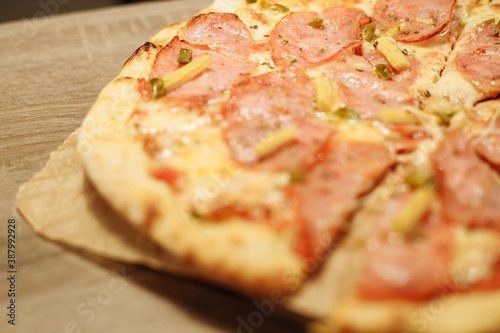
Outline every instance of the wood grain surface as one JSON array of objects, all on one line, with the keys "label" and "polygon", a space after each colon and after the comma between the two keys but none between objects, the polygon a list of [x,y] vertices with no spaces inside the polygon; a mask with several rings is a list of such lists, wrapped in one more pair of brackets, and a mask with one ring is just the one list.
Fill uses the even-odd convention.
[{"label": "wood grain surface", "polygon": [[[42,15],[20,21],[0,24],[0,94],[1,110],[0,150],[1,168],[0,187],[2,195],[0,211],[0,332],[38,332],[42,333],[85,332],[303,332],[303,323],[274,313],[267,318],[251,300],[201,284],[176,278],[141,267],[121,264],[69,249],[43,239],[35,234],[15,209],[14,203],[17,189],[44,166],[51,152],[61,145],[65,138],[78,127],[100,91],[119,71],[122,65],[132,53],[150,37],[166,25],[187,19],[210,3],[206,0],[189,0],[131,5],[50,17]],[[16,326],[7,323],[8,304],[7,257],[7,220],[16,219]]]}]

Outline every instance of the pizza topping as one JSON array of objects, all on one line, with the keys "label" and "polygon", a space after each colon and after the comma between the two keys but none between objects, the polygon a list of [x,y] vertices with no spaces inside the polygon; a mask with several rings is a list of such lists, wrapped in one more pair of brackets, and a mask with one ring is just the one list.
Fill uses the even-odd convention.
[{"label": "pizza topping", "polygon": [[318,28],[318,29],[322,27],[323,25],[323,19],[321,18],[315,18],[307,24],[309,26],[314,28]]},{"label": "pizza topping", "polygon": [[212,62],[211,55],[205,54],[199,58],[180,68],[175,71],[164,76],[160,78],[156,78],[150,81],[150,89],[151,93],[154,98],[163,96],[168,92],[173,90],[179,87],[185,83],[189,81],[201,73],[209,67]]},{"label": "pizza topping", "polygon": [[392,76],[391,70],[390,69],[388,65],[384,64],[376,64],[373,66],[373,70],[376,75],[380,78],[384,80],[387,80],[391,78]]},{"label": "pizza topping", "polygon": [[420,187],[430,183],[433,177],[432,172],[428,169],[424,167],[418,167],[408,175],[405,179],[406,183],[414,187]]},{"label": "pizza topping", "polygon": [[267,156],[275,151],[282,146],[293,141],[296,136],[298,132],[298,127],[285,127],[287,128],[282,128],[274,132],[262,140],[254,147],[255,151],[260,158]]},{"label": "pizza topping", "polygon": [[162,79],[156,78],[151,80],[148,83],[148,87],[150,96],[154,99],[160,98],[166,95],[167,91],[165,87],[165,85]]},{"label": "pizza topping", "polygon": [[496,37],[500,35],[500,19],[499,19],[492,33],[494,37],[495,36]]},{"label": "pizza topping", "polygon": [[180,63],[189,63],[191,60],[192,54],[192,50],[188,49],[181,48],[179,52],[178,61]]},{"label": "pizza topping", "polygon": [[[199,221],[205,221],[225,223],[237,221],[242,222],[251,222],[257,224],[264,224],[280,231],[286,231],[293,222],[296,214],[289,200],[288,194],[282,189],[288,184],[288,177],[285,173],[277,175],[266,172],[253,172],[253,170],[241,169],[237,165],[233,165],[230,170],[225,167],[217,171],[212,171],[206,181],[201,183],[195,191],[195,196],[186,202],[189,213]],[[208,182],[215,186],[210,191],[206,191]]]},{"label": "pizza topping", "polygon": [[434,25],[434,19],[432,18],[427,19],[421,18],[416,18],[415,21],[419,23],[422,23],[430,25]]},{"label": "pizza topping", "polygon": [[401,32],[405,25],[405,23],[404,23],[399,24],[399,25],[392,28],[386,31],[385,34],[387,36],[391,36],[391,37],[400,32]]},{"label": "pizza topping", "polygon": [[289,172],[289,182],[292,183],[296,183],[303,182],[305,178],[304,172],[295,170],[293,170]]},{"label": "pizza topping", "polygon": [[388,61],[393,68],[399,72],[407,69],[410,67],[410,63],[407,57],[402,53],[397,44],[395,40],[392,37],[384,36],[380,37],[375,41],[376,49],[381,52]]},{"label": "pizza topping", "polygon": [[246,167],[262,170],[277,171],[288,171],[301,172],[317,162],[321,157],[320,153],[333,132],[327,127],[303,120],[291,118],[267,123],[260,122],[244,123],[235,123],[225,130],[224,134],[233,157],[239,163]]},{"label": "pizza topping", "polygon": [[[150,80],[157,78],[165,82],[170,87],[164,87],[167,89],[168,97],[179,97],[183,98],[202,97],[210,97],[228,88],[232,85],[240,81],[244,78],[244,73],[250,73],[257,66],[254,64],[248,64],[240,62],[224,56],[214,51],[199,49],[192,45],[182,41],[176,35],[171,42],[158,53],[150,74]],[[188,49],[192,51],[192,61],[186,64],[179,63],[178,58],[181,49]]]},{"label": "pizza topping", "polygon": [[476,152],[498,170],[500,171],[500,134],[496,134],[488,135],[485,137],[480,139],[475,146]]},{"label": "pizza topping", "polygon": [[496,28],[495,22],[481,25],[477,30],[470,35],[469,39],[464,45],[461,51],[457,56],[455,60],[461,73],[467,77],[483,95],[483,99],[499,96],[500,92],[500,37],[493,34]]},{"label": "pizza topping", "polygon": [[316,109],[321,112],[326,112],[331,111],[334,106],[339,103],[335,100],[337,99],[336,92],[331,82],[323,76],[321,76],[314,79],[315,90],[316,94]]},{"label": "pizza topping", "polygon": [[378,116],[381,120],[385,122],[400,123],[416,122],[419,120],[418,119],[414,114],[409,111],[405,109],[404,109],[383,108],[380,112]]},{"label": "pizza topping", "polygon": [[150,90],[151,90],[148,86],[149,82],[145,79],[143,78],[139,78],[138,81],[138,89],[142,100],[147,102],[151,100],[152,96],[150,94]]},{"label": "pizza topping", "polygon": [[375,35],[376,29],[376,23],[374,22],[371,23],[366,25],[365,24],[362,28],[362,36],[365,41],[370,43],[374,41],[376,37],[376,33]]},{"label": "pizza topping", "polygon": [[[479,128],[473,130],[472,134],[473,138],[471,143],[476,152],[480,156],[492,166],[500,172],[500,113],[495,113],[489,116],[484,120],[488,120],[486,124],[481,124]],[[495,107],[493,103],[491,106],[487,107],[487,110],[495,112]],[[474,110],[477,112],[480,108],[484,108],[481,104]],[[494,103],[497,101],[492,101],[490,102]],[[481,103],[486,104],[488,103]]]},{"label": "pizza topping", "polygon": [[331,242],[326,243],[322,242],[325,238],[334,239],[344,226],[345,220],[355,207],[356,200],[371,190],[394,162],[388,149],[382,144],[363,142],[342,142],[334,141],[324,152],[325,158],[306,174],[303,182],[295,185],[292,191],[298,202],[301,221],[300,233],[295,248],[298,253],[305,257],[312,257],[320,255],[327,251]]},{"label": "pizza topping", "polygon": [[[419,192],[398,192],[387,202],[384,208],[380,210],[381,214],[378,221],[378,225],[372,237],[367,240],[367,253],[364,270],[358,285],[358,293],[361,298],[372,300],[400,299],[417,301],[429,299],[439,294],[450,285],[448,269],[450,258],[450,232],[448,228],[440,223],[438,212],[428,208],[434,194],[424,187]],[[413,215],[412,222],[407,224],[403,219],[398,227],[405,232],[410,231],[414,237],[403,237],[392,232],[395,225],[394,220],[398,218],[402,211],[413,209],[411,201],[418,204],[418,214]]]},{"label": "pizza topping", "polygon": [[358,286],[359,296],[365,299],[374,300],[400,299],[418,301],[428,300],[441,293],[449,286],[448,268],[450,251],[448,244],[449,233],[447,229],[442,227],[420,227],[421,237],[411,241],[401,242],[391,242],[381,237],[369,241],[370,245],[363,274]]},{"label": "pizza topping", "polygon": [[446,112],[434,111],[433,113],[443,124],[448,125],[450,124],[451,120],[455,114],[457,112]]},{"label": "pizza topping", "polygon": [[386,122],[377,124],[384,132],[388,131],[388,139],[393,149],[399,153],[409,153],[417,149],[420,142],[430,138],[430,134],[426,132],[424,128],[420,122]]},{"label": "pizza topping", "polygon": [[353,122],[355,124],[351,126],[342,126],[342,128],[336,136],[336,139],[346,142],[349,141],[360,142],[384,143],[386,138],[386,137],[382,131],[367,122],[362,122],[358,124],[356,120],[353,121],[350,121],[352,125]]},{"label": "pizza topping", "polygon": [[366,53],[363,57],[354,55],[346,55],[340,60],[329,65],[325,70],[326,76],[338,82],[343,93],[344,102],[346,106],[355,110],[365,119],[375,118],[383,108],[389,108],[398,109],[408,107],[418,107],[418,101],[407,93],[406,90],[418,77],[419,69],[419,63],[413,56],[409,56],[411,67],[398,73],[391,70],[384,57],[376,53]]},{"label": "pizza topping", "polygon": [[442,142],[432,156],[434,171],[440,200],[443,207],[443,217],[447,222],[468,227],[482,227],[500,230],[500,176],[477,156],[463,134],[458,132],[453,132]]},{"label": "pizza topping", "polygon": [[186,29],[183,38],[191,44],[208,46],[212,50],[216,51],[228,57],[243,61],[247,60],[250,55],[253,39],[250,32],[246,26],[237,15],[228,13],[213,13],[201,14],[193,18],[187,22]]},{"label": "pizza topping", "polygon": [[455,283],[462,288],[473,287],[479,287],[475,283],[487,282],[490,277],[494,276],[495,272],[496,264],[500,258],[500,234],[480,229],[470,230],[461,227],[453,229],[453,244],[452,242],[453,256],[450,265],[450,273]]},{"label": "pizza topping", "polygon": [[385,32],[398,26],[400,31],[396,31],[393,35],[395,40],[403,42],[419,42],[430,38],[440,33],[452,19],[456,1],[454,0],[419,0],[411,1],[389,0],[378,0],[374,7],[373,19],[381,31]]},{"label": "pizza topping", "polygon": [[[281,19],[272,32],[269,38],[269,42],[272,47],[272,57],[275,64],[282,68],[287,68],[291,65],[300,68],[310,68],[335,59],[342,51],[361,45],[361,35],[360,26],[369,23],[369,19],[362,10],[343,7],[332,7],[323,11],[321,16],[314,12],[293,12]],[[282,43],[284,39],[288,43]]]},{"label": "pizza topping", "polygon": [[415,227],[427,212],[435,196],[434,190],[430,187],[422,187],[415,190],[410,197],[404,206],[403,206],[392,220],[391,225],[391,231],[407,236],[411,234],[414,231]]},{"label": "pizza topping", "polygon": [[310,80],[304,72],[288,70],[290,71],[276,71],[270,72],[257,76],[248,78],[233,88],[231,96],[229,100],[223,108],[222,112],[225,118],[231,122],[252,122],[256,120],[265,122],[274,121],[280,117],[292,117],[307,118],[314,115],[313,100],[313,89]]},{"label": "pizza topping", "polygon": [[178,191],[182,190],[183,186],[184,186],[185,182],[184,178],[180,172],[176,170],[169,167],[164,166],[157,169],[152,170],[152,176],[167,183],[173,190]]},{"label": "pizza topping", "polygon": [[201,218],[215,222],[227,221],[228,219],[237,217],[237,218],[254,221],[258,221],[260,222],[269,220],[271,217],[271,213],[268,207],[262,204],[258,204],[253,207],[250,207],[236,203],[231,203],[222,207],[218,207],[205,214],[201,214],[195,210],[192,212],[196,217]]},{"label": "pizza topping", "polygon": [[270,3],[264,0],[261,0],[258,5],[260,9],[267,10],[271,12],[272,13],[278,13],[285,14],[289,12],[290,11],[288,7],[275,3]]},{"label": "pizza topping", "polygon": [[340,118],[341,119],[349,121],[357,122],[361,120],[359,113],[352,109],[347,107],[341,107],[334,112],[334,115]]}]

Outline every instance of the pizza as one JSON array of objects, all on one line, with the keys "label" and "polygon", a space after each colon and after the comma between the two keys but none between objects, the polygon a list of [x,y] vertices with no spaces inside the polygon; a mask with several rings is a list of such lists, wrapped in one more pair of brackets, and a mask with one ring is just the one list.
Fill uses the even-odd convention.
[{"label": "pizza", "polygon": [[155,35],[131,56],[116,79],[106,86],[84,120],[77,149],[82,156],[87,177],[110,206],[142,234],[211,281],[251,296],[277,298],[299,292],[327,261],[335,261],[337,273],[330,282],[338,287],[331,316],[311,326],[311,330],[324,332],[499,332],[500,324],[500,0],[229,0],[217,2],[186,22],[170,25]]}]

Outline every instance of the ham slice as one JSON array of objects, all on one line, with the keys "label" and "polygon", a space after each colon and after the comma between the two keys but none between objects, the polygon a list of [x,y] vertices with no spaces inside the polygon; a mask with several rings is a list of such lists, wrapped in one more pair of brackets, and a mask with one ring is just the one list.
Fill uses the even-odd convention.
[{"label": "ham slice", "polygon": [[490,98],[494,98],[500,94],[500,35],[495,36],[493,33],[496,23],[488,23],[483,25],[470,35],[469,39],[464,45],[461,51],[455,60],[460,72],[468,78],[483,95],[482,99]]},{"label": "ham slice", "polygon": [[388,240],[389,228],[392,220],[408,201],[409,197],[408,193],[399,193],[389,200],[385,207],[384,212],[377,221],[378,225],[375,233],[369,241],[370,245],[367,249],[364,271],[358,284],[358,293],[361,298],[371,300],[379,300],[400,299],[418,301],[426,300],[440,294],[447,288],[453,288],[448,273],[448,266],[450,259],[450,248],[451,234],[447,227],[439,222],[439,215],[436,211],[431,212],[419,222],[419,237],[398,242],[392,242]]},{"label": "ham slice", "polygon": [[[328,251],[331,242],[345,226],[347,217],[353,210],[357,199],[371,190],[394,163],[392,156],[388,149],[382,144],[359,142],[334,142],[324,151],[325,157],[323,161],[315,165],[307,174],[302,184],[298,184],[291,189],[299,205],[300,225],[300,235],[295,246],[298,253],[305,257],[318,257]],[[331,240],[325,243],[325,239]]]},{"label": "ham slice", "polygon": [[[310,68],[331,61],[340,55],[344,50],[359,47],[362,41],[360,27],[370,22],[369,18],[362,10],[344,7],[331,7],[323,11],[321,16],[315,12],[296,12],[288,14],[275,27],[269,37],[269,42],[272,47],[272,57],[275,64],[282,68],[296,67],[301,68]],[[313,27],[307,24],[319,19],[323,19],[321,28]]]},{"label": "ham slice", "polygon": [[243,122],[262,121],[268,123],[281,117],[288,116],[303,118],[311,117],[314,113],[314,107],[313,102],[314,96],[313,87],[307,75],[300,71],[284,70],[286,71],[275,71],[249,78],[243,81],[234,88],[230,98],[222,110],[224,118],[232,122]]},{"label": "ham slice", "polygon": [[237,15],[228,13],[213,13],[201,14],[190,19],[187,23],[185,32],[182,38],[191,44],[199,45],[203,45],[228,57],[233,58],[239,61],[246,61],[250,55],[253,39],[246,25],[241,21]]},{"label": "ham slice", "polygon": [[[326,143],[331,136],[333,131],[328,127],[301,119],[297,118],[290,118],[283,120],[278,120],[271,125],[263,122],[244,123],[234,123],[227,128],[224,134],[233,158],[241,165],[259,170],[274,171],[286,171],[302,173],[306,171],[310,166],[318,162],[322,157],[321,153],[324,148]],[[293,127],[298,129],[297,135],[290,141],[279,147],[268,156],[259,157],[255,150],[256,146],[280,128],[286,127]]]},{"label": "ham slice", "polygon": [[453,11],[456,4],[456,0],[414,0],[410,1],[400,0],[378,0],[374,7],[373,19],[376,23],[378,28],[383,32],[399,26],[402,28],[392,36],[399,42],[419,42],[430,38],[436,35],[444,29],[453,18]]},{"label": "ham slice", "polygon": [[391,69],[392,75],[391,79],[387,80],[382,79],[375,74],[372,67],[377,64],[387,64],[385,58],[378,54],[374,53],[367,53],[363,56],[351,55],[346,55],[339,60],[329,65],[325,70],[325,74],[331,79],[340,83],[344,98],[345,105],[357,111],[363,118],[368,119],[376,117],[382,108],[400,108],[406,106],[417,107],[419,102],[405,91],[418,77],[419,71],[419,62],[412,56],[409,57],[411,66],[409,69],[398,73]]},{"label": "ham slice", "polygon": [[463,133],[453,132],[442,142],[432,156],[432,160],[440,199],[443,207],[443,218],[449,223],[473,227],[489,228],[500,231],[500,177],[490,166],[476,155]]}]

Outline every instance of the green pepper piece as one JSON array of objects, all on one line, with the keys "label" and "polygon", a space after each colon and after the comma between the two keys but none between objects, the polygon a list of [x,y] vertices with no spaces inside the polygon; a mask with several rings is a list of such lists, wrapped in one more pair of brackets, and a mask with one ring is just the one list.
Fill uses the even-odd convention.
[{"label": "green pepper piece", "polygon": [[181,48],[179,52],[178,61],[180,63],[189,63],[191,60],[192,54],[192,50],[188,49]]},{"label": "green pepper piece", "polygon": [[433,176],[432,173],[425,169],[416,169],[405,178],[406,182],[410,185],[414,187],[418,187],[423,186],[431,182]]},{"label": "green pepper piece", "polygon": [[258,5],[260,9],[269,9],[271,5],[271,4],[264,0],[261,0]]},{"label": "green pepper piece", "polygon": [[153,99],[156,99],[166,95],[167,92],[165,88],[164,84],[162,80],[158,78],[157,78],[150,80],[148,83],[148,88]]},{"label": "green pepper piece", "polygon": [[347,107],[342,107],[333,112],[335,113],[333,114],[342,119],[349,120],[360,121],[361,119],[361,115],[360,117],[359,113],[352,109]]},{"label": "green pepper piece", "polygon": [[322,27],[323,23],[323,19],[321,18],[315,18],[307,24],[309,26],[313,28],[317,28],[317,29]]},{"label": "green pepper piece", "polygon": [[449,125],[450,122],[455,113],[454,112],[448,113],[441,112],[437,111],[436,110],[433,114],[441,120],[444,124]]},{"label": "green pepper piece", "polygon": [[289,12],[289,8],[285,6],[278,4],[275,4],[271,5],[271,11],[274,12],[283,13],[287,13]]},{"label": "green pepper piece", "polygon": [[500,20],[499,20],[496,25],[493,31],[493,35],[495,36],[499,36],[500,34]]},{"label": "green pepper piece", "polygon": [[289,8],[285,6],[278,4],[271,4],[264,0],[261,0],[259,3],[259,7],[262,9],[270,10],[271,12],[276,13],[287,13],[289,12]]},{"label": "green pepper piece", "polygon": [[374,22],[371,23],[366,25],[362,27],[362,33],[363,39],[367,42],[372,42],[374,41],[376,37],[375,33],[376,29],[376,23]]},{"label": "green pepper piece", "polygon": [[373,68],[374,71],[376,75],[385,80],[390,79],[391,79],[392,75],[389,66],[385,64],[376,64]]},{"label": "green pepper piece", "polygon": [[304,179],[304,173],[300,171],[294,170],[293,170],[289,172],[289,178],[291,183],[295,183],[302,182]]}]

